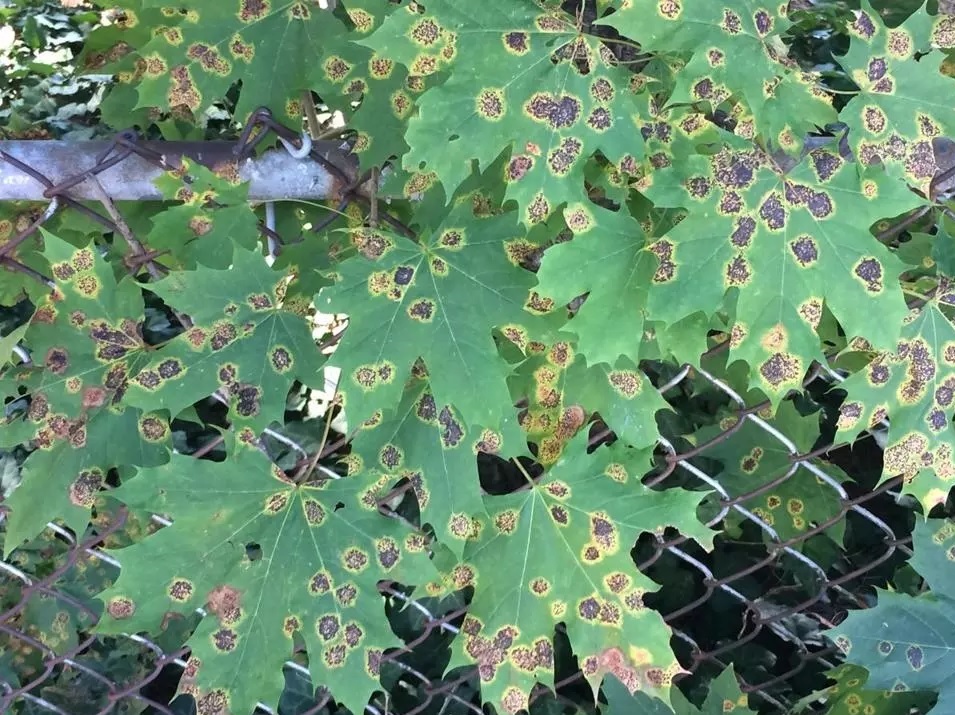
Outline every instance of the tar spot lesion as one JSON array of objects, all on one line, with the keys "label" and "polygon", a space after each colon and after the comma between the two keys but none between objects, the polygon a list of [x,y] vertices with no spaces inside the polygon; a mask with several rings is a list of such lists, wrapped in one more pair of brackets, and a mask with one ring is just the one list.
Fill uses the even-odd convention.
[{"label": "tar spot lesion", "polygon": [[428,323],[433,320],[436,310],[436,303],[431,299],[420,298],[411,302],[407,307],[407,314],[413,320],[419,322]]},{"label": "tar spot lesion", "polygon": [[873,293],[881,293],[884,287],[884,273],[882,265],[880,261],[874,257],[866,257],[859,260],[853,267],[852,272],[855,277],[861,280],[868,292]]},{"label": "tar spot lesion", "polygon": [[815,264],[819,257],[818,250],[818,246],[814,238],[805,234],[799,236],[789,243],[790,252],[800,267],[806,268]]},{"label": "tar spot lesion", "polygon": [[487,88],[479,91],[476,101],[476,111],[480,116],[489,121],[498,121],[503,118],[506,112],[506,104],[504,94],[500,89],[492,88]]},{"label": "tar spot lesion", "polygon": [[799,384],[804,372],[801,358],[794,354],[777,352],[760,365],[758,371],[763,380],[772,388],[778,392],[783,386]]},{"label": "tar spot lesion", "polygon": [[564,130],[573,126],[580,118],[582,111],[582,104],[577,97],[565,94],[557,96],[547,92],[537,92],[524,104],[524,111],[535,121],[546,123],[553,130]]}]

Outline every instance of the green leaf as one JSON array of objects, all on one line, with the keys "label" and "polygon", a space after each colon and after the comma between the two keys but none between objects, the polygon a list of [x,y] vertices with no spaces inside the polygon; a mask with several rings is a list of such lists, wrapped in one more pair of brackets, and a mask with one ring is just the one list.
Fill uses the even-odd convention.
[{"label": "green leaf", "polygon": [[[750,367],[752,381],[777,403],[788,390],[799,387],[811,360],[825,361],[815,329],[827,305],[850,336],[865,335],[871,344],[884,349],[895,344],[906,309],[898,279],[905,266],[869,233],[868,228],[880,216],[900,214],[919,200],[901,184],[873,171],[860,176],[857,166],[824,149],[815,150],[788,172],[760,149],[734,150],[725,147],[713,154],[674,158],[673,165],[652,174],[644,193],[659,206],[685,206],[689,215],[649,248],[661,260],[650,291],[648,307],[651,318],[669,324],[700,310],[712,316],[730,289],[739,292],[729,360],[743,359]],[[683,128],[674,127],[673,135],[683,134]]]},{"label": "green leaf", "polygon": [[126,398],[130,405],[153,408],[166,408],[174,416],[196,401],[221,389],[230,399],[231,418],[260,431],[273,422],[282,422],[289,388],[296,377],[308,384],[318,381],[323,358],[315,344],[304,316],[287,310],[282,304],[289,277],[271,269],[258,251],[248,251],[235,246],[231,266],[220,271],[201,266],[192,271],[177,271],[148,287],[168,304],[183,311],[193,320],[193,326],[154,352],[151,360],[131,379]]},{"label": "green leaf", "polygon": [[864,667],[869,673],[868,688],[895,692],[936,691],[939,695],[937,705],[932,712],[947,713],[955,706],[955,681],[953,667],[955,658],[955,570],[950,557],[955,542],[955,521],[940,520],[918,520],[913,531],[914,556],[911,562],[927,581],[932,591],[915,596],[879,590],[877,606],[868,609],[852,611],[842,623],[830,632],[830,637],[841,648],[849,663]]},{"label": "green leaf", "polygon": [[955,392],[955,327],[943,311],[944,306],[951,303],[955,296],[946,284],[943,292],[920,309],[911,312],[904,325],[901,336],[895,349],[878,353],[868,364],[836,387],[848,393],[840,409],[835,441],[851,438],[889,418],[888,436],[884,454],[883,480],[904,474],[903,492],[917,496],[927,512],[935,505],[945,502],[955,473],[955,436],[951,422]]},{"label": "green leaf", "polygon": [[564,329],[578,337],[578,348],[588,364],[603,363],[613,366],[620,356],[637,357],[643,336],[649,287],[659,264],[658,257],[648,250],[642,228],[625,210],[614,212],[589,204],[573,203],[564,210],[564,220],[574,232],[573,240],[552,246],[545,252],[538,275],[537,292],[561,305],[569,303],[576,297],[586,293],[588,297]]},{"label": "green leaf", "polygon": [[612,162],[642,157],[642,147],[637,130],[639,110],[629,83],[631,78],[597,37],[580,33],[571,14],[543,10],[531,0],[486,0],[478,5],[464,5],[456,0],[431,0],[422,15],[410,11],[393,13],[377,32],[363,42],[381,54],[405,65],[413,75],[426,75],[448,68],[451,76],[445,82],[424,92],[418,100],[418,114],[410,120],[406,138],[411,148],[402,161],[405,168],[434,170],[450,196],[471,172],[472,159],[482,170],[506,150],[511,155],[503,178],[507,181],[507,198],[517,201],[525,226],[543,221],[564,203],[580,201],[587,158],[599,151]]},{"label": "green leaf", "polygon": [[814,85],[820,80],[818,74],[800,71],[795,62],[787,57],[787,49],[781,39],[791,24],[778,8],[786,8],[747,0],[729,5],[704,2],[663,2],[659,0],[627,0],[618,11],[596,23],[610,26],[640,44],[641,51],[678,52],[692,53],[680,71],[670,101],[674,103],[709,103],[714,109],[730,97],[739,98],[755,117],[757,130],[775,144],[791,148],[801,142],[804,133],[837,120],[828,95]]},{"label": "green leaf", "polygon": [[262,105],[269,107],[278,120],[288,124],[301,119],[300,92],[324,80],[325,72],[322,62],[301,60],[338,43],[337,38],[348,30],[333,13],[313,4],[289,0],[267,3],[246,0],[236,3],[216,3],[168,9],[166,0],[126,0],[122,3],[134,14],[139,9],[164,8],[164,24],[152,27],[153,37],[137,51],[144,62],[137,84],[139,100],[136,108],[186,109],[197,117],[225,96],[234,83],[241,81],[243,86],[233,115],[243,122],[253,110]]},{"label": "green leaf", "polygon": [[97,631],[103,633],[158,632],[171,614],[188,614],[202,606],[207,613],[187,643],[192,653],[179,691],[193,694],[200,710],[250,715],[259,699],[274,707],[283,689],[282,665],[292,654],[293,636],[305,641],[313,684],[330,686],[333,696],[352,711],[360,713],[377,684],[383,651],[401,644],[389,627],[377,585],[382,578],[412,584],[433,578],[423,536],[378,513],[373,480],[348,478],[295,486],[256,449],[253,433],[243,429],[230,447],[230,460],[222,464],[175,455],[168,465],[142,471],[110,494],[133,509],[158,511],[174,522],[141,542],[114,552],[124,565],[117,583],[101,595],[106,611]]},{"label": "green leaf", "polygon": [[694,517],[701,495],[680,490],[653,491],[638,482],[649,465],[649,452],[607,446],[588,456],[586,432],[569,443],[560,459],[535,485],[510,495],[485,497],[488,516],[477,518],[462,561],[445,576],[446,589],[474,587],[474,595],[449,667],[478,665],[483,699],[503,712],[514,713],[527,706],[529,694],[536,680],[553,686],[553,637],[556,624],[564,621],[570,642],[588,681],[596,688],[606,673],[614,673],[634,688],[668,699],[672,677],[682,671],[669,647],[670,631],[658,613],[644,606],[643,597],[657,586],[636,569],[629,552],[638,536],[672,524],[706,545],[712,533]]},{"label": "green leaf", "polygon": [[100,257],[94,245],[78,249],[43,230],[46,257],[58,286],[36,309],[23,340],[34,360],[28,365],[7,366],[0,375],[0,395],[13,401],[0,431],[0,446],[34,443],[36,447],[23,464],[22,482],[5,503],[13,510],[8,519],[4,554],[40,532],[48,522],[59,519],[79,535],[83,533],[89,520],[90,509],[111,468],[121,465],[153,466],[167,460],[170,435],[168,419],[164,414],[137,409],[125,401],[130,379],[147,359],[148,352],[140,334],[144,308],[140,287],[129,277],[117,282],[111,268]]},{"label": "green leaf", "polygon": [[451,406],[437,403],[425,375],[412,375],[401,401],[393,411],[389,410],[384,417],[378,415],[364,424],[353,442],[353,453],[345,460],[351,474],[367,470],[379,470],[392,484],[404,479],[409,480],[422,514],[422,522],[432,525],[439,540],[460,558],[474,517],[485,512],[478,476],[477,453],[518,455],[526,452],[526,443],[514,420],[505,423],[503,432],[464,425]]},{"label": "green leaf", "polygon": [[492,334],[493,327],[526,335],[526,325],[533,317],[524,306],[535,277],[517,265],[523,242],[513,213],[479,219],[474,217],[468,204],[455,208],[438,230],[415,241],[382,230],[356,229],[351,238],[361,254],[340,264],[337,284],[320,292],[316,303],[323,312],[349,314],[350,325],[331,362],[344,371],[340,387],[350,423],[357,424],[370,418],[378,409],[388,409],[397,404],[413,365],[421,358],[427,369],[435,402],[453,407],[466,425],[498,430],[506,415],[512,413],[506,382],[507,367],[498,357]]},{"label": "green leaf", "polygon": [[931,45],[948,36],[944,27],[932,29],[933,19],[924,8],[913,12],[899,27],[887,28],[882,17],[867,0],[862,0],[854,21],[847,26],[850,41],[848,51],[839,60],[860,89],[840,112],[840,119],[850,127],[848,137],[856,156],[864,163],[882,162],[892,174],[901,176],[927,194],[928,185],[936,169],[931,139],[941,136],[955,136],[955,122],[947,98],[955,88],[954,80],[937,73],[941,55],[931,52]]}]

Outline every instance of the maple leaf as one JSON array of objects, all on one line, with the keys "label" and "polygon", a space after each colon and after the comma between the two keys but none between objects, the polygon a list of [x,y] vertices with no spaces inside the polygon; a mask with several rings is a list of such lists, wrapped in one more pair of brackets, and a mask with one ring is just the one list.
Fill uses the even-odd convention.
[{"label": "maple leaf", "polygon": [[144,307],[140,288],[130,277],[117,282],[111,267],[100,257],[94,245],[77,248],[43,230],[46,256],[57,287],[39,304],[23,339],[33,356],[32,365],[8,365],[0,374],[0,394],[13,401],[0,430],[0,446],[34,443],[36,447],[23,464],[23,481],[5,503],[12,509],[6,524],[5,553],[41,531],[48,522],[59,519],[77,534],[85,532],[91,508],[110,469],[122,465],[152,466],[166,461],[170,444],[169,419],[161,413],[139,410],[124,401],[129,379],[149,357],[140,332]]},{"label": "maple leaf", "polygon": [[356,229],[351,238],[361,254],[342,263],[337,271],[338,283],[320,292],[316,302],[324,313],[348,313],[351,324],[330,362],[344,371],[340,386],[349,420],[356,424],[369,419],[378,409],[388,409],[399,401],[406,380],[420,357],[426,365],[435,402],[453,407],[466,425],[497,430],[511,408],[506,382],[507,366],[498,356],[491,330],[495,327],[516,334],[526,334],[525,324],[535,317],[524,307],[535,278],[517,264],[525,244],[512,213],[480,219],[473,216],[470,205],[456,206],[439,228],[415,242],[384,230]]},{"label": "maple leaf", "polygon": [[[561,459],[530,489],[503,496],[485,497],[488,516],[478,516],[463,558],[444,578],[445,589],[474,588],[474,595],[448,668],[477,664],[484,699],[503,712],[514,713],[527,707],[529,692],[537,680],[553,684],[553,637],[556,624],[565,622],[568,637],[588,681],[595,689],[606,673],[615,673],[631,690],[638,688],[667,699],[672,677],[682,671],[669,647],[670,632],[659,614],[643,604],[644,595],[655,590],[655,584],[637,570],[629,553],[639,534],[674,525],[707,546],[713,534],[694,517],[701,494],[679,490],[653,491],[638,482],[649,465],[649,451],[626,449],[615,444],[587,455],[587,435],[582,433],[568,444]],[[503,570],[513,577],[499,577]]]},{"label": "maple leaf", "polygon": [[936,21],[925,11],[915,11],[898,27],[888,28],[880,15],[867,0],[862,0],[854,21],[848,24],[849,48],[840,61],[859,88],[840,113],[840,118],[850,129],[848,137],[856,155],[863,164],[879,162],[925,192],[936,168],[931,139],[942,136],[955,136],[955,122],[947,98],[955,87],[951,78],[942,76],[937,70],[941,56],[929,52],[932,45],[951,46],[950,20],[941,17]]},{"label": "maple leaf", "polygon": [[607,705],[599,710],[604,715],[755,715],[748,705],[748,696],[742,693],[732,665],[723,670],[720,675],[710,681],[708,690],[702,708],[697,708],[677,689],[671,690],[672,710],[661,701],[642,692],[630,693],[625,685],[615,677],[608,677],[605,681],[602,689],[607,699]]},{"label": "maple leaf", "polygon": [[451,406],[436,402],[425,375],[413,375],[409,380],[400,403],[392,410],[365,423],[352,443],[353,451],[345,460],[351,474],[369,470],[390,476],[391,483],[406,478],[410,483],[422,514],[422,522],[431,524],[439,540],[457,557],[461,557],[475,515],[484,513],[476,456],[480,452],[491,454],[505,453],[515,455],[526,452],[526,444],[514,418],[505,422],[501,431],[466,426]]},{"label": "maple leaf", "polygon": [[[659,206],[684,206],[688,216],[649,248],[661,260],[648,299],[650,318],[669,324],[699,310],[711,316],[731,288],[737,292],[730,360],[746,360],[759,387],[777,404],[788,389],[798,389],[812,359],[824,361],[816,331],[825,304],[850,336],[865,335],[873,345],[885,348],[895,343],[906,308],[898,278],[905,265],[871,235],[867,227],[883,216],[901,214],[920,200],[901,183],[873,170],[860,175],[858,166],[825,149],[816,149],[788,171],[758,148],[732,149],[725,146],[714,154],[682,157],[647,178],[644,193]],[[689,121],[673,126],[673,142],[687,142],[697,122]]]},{"label": "maple leaf", "polygon": [[847,663],[835,668],[826,673],[828,678],[837,682],[823,691],[814,693],[811,697],[815,700],[823,693],[827,703],[832,703],[826,715],[853,715],[869,712],[879,715],[909,715],[914,712],[927,713],[931,708],[933,698],[930,693],[914,691],[902,692],[888,688],[882,689],[874,688],[868,685],[869,675],[865,668]]},{"label": "maple leaf", "polygon": [[[731,6],[705,2],[674,2],[667,0],[627,0],[617,11],[595,23],[609,26],[640,44],[642,51],[689,52],[692,56],[679,71],[670,101],[676,103],[709,103],[714,109],[731,97],[739,97],[754,116],[759,134],[765,133],[775,144],[792,148],[798,145],[805,133],[835,121],[836,113],[827,94],[817,86],[819,74],[800,71],[795,61],[787,57],[787,49],[780,39],[792,25],[779,11],[763,3],[744,0]],[[798,113],[790,109],[799,106]]]},{"label": "maple leaf", "polygon": [[955,638],[955,572],[951,560],[951,551],[955,544],[955,523],[946,519],[917,520],[913,532],[914,555],[911,560],[912,567],[925,578],[930,590],[915,596],[889,590],[877,590],[878,602],[874,607],[849,612],[848,617],[826,635],[843,651],[847,661],[868,670],[867,687],[900,693],[915,691],[937,691],[938,700],[932,712],[947,713],[955,706],[955,680],[953,676],[953,643]]},{"label": "maple leaf", "polygon": [[241,428],[235,438],[228,436],[230,460],[223,464],[178,455],[161,467],[143,470],[110,494],[131,508],[160,512],[173,523],[128,548],[113,551],[123,565],[118,581],[99,596],[106,608],[97,630],[101,633],[159,632],[172,614],[188,615],[201,606],[207,612],[187,643],[192,652],[179,690],[194,695],[199,711],[251,714],[259,699],[274,707],[283,690],[282,664],[292,655],[294,638],[305,642],[313,684],[329,686],[334,696],[353,712],[360,712],[378,683],[381,659],[386,649],[402,644],[391,631],[376,584],[385,579],[411,584],[433,578],[424,536],[378,513],[374,481],[350,478],[299,485],[290,482],[255,446],[255,433]]},{"label": "maple leaf", "polygon": [[854,438],[861,432],[874,427],[888,416],[890,420],[884,454],[883,480],[901,474],[906,476],[903,490],[916,496],[927,512],[947,499],[955,473],[955,436],[952,424],[953,400],[955,396],[955,327],[942,310],[942,303],[950,303],[955,296],[947,279],[936,297],[919,310],[912,311],[905,321],[900,339],[894,349],[879,352],[866,367],[851,375],[836,388],[848,393],[840,409],[835,441]]},{"label": "maple leaf", "polygon": [[[745,502],[745,507],[770,527],[775,535],[764,532],[765,539],[794,540],[819,524],[827,523],[841,513],[842,503],[838,493],[804,466],[793,469],[793,453],[775,435],[750,419],[744,419],[743,425],[736,430],[731,438],[710,444],[706,450],[706,457],[721,461],[725,466],[720,482],[731,499],[754,493],[759,495]],[[819,415],[801,415],[792,401],[782,403],[767,423],[794,444],[800,455],[811,451],[819,434]],[[693,444],[706,444],[733,427],[736,417],[729,415],[717,425],[699,430],[694,437]],[[837,520],[825,532],[840,545],[845,532],[845,521]],[[835,481],[844,481],[845,475],[829,465],[823,466],[814,460],[813,468],[831,475]],[[725,517],[729,523],[737,525],[751,518],[730,510]],[[800,538],[795,548],[803,547],[806,542]]]},{"label": "maple leaf", "polygon": [[564,12],[543,10],[531,0],[487,0],[476,7],[451,0],[432,0],[422,15],[410,11],[393,13],[377,32],[361,43],[406,66],[413,75],[428,75],[447,69],[451,74],[446,81],[425,91],[418,99],[418,113],[409,122],[406,138],[411,149],[403,158],[404,168],[434,171],[450,195],[470,173],[474,158],[481,170],[506,151],[511,152],[504,176],[507,186],[506,197],[517,201],[525,226],[544,221],[564,203],[578,200],[583,187],[585,161],[598,150],[612,162],[642,157],[642,145],[636,133],[638,110],[628,72],[617,66],[616,59],[600,39],[580,33],[572,17]]},{"label": "maple leaf", "polygon": [[668,409],[668,405],[631,360],[622,357],[612,365],[600,364],[588,367],[584,358],[571,343],[560,340],[548,345],[532,340],[527,349],[528,355],[520,364],[509,382],[515,395],[527,399],[527,408],[521,411],[520,424],[537,445],[536,460],[544,466],[557,462],[565,445],[584,425],[592,413],[598,413],[620,439],[637,448],[654,447],[659,438],[654,415],[661,409]]},{"label": "maple leaf", "polygon": [[347,28],[332,12],[320,9],[316,4],[287,0],[270,3],[243,0],[233,3],[211,3],[180,8],[168,8],[166,0],[125,0],[121,4],[135,18],[136,11],[163,7],[164,23],[152,27],[153,37],[138,49],[139,60],[137,89],[139,96],[137,107],[157,107],[167,109],[185,109],[198,116],[224,97],[234,84],[241,81],[242,88],[234,112],[237,121],[244,121],[253,110],[263,105],[271,109],[277,120],[291,124],[301,119],[300,92],[324,80],[325,71],[321,62],[301,61],[324,48],[337,45]]},{"label": "maple leaf", "polygon": [[[167,171],[153,182],[166,196],[182,202],[178,205],[169,206],[151,218],[152,226],[148,235],[148,244],[151,250],[162,253],[166,267],[194,269],[198,263],[212,268],[227,269],[231,263],[233,246],[237,245],[248,252],[258,248],[259,236],[256,217],[248,201],[249,183],[230,180],[218,175],[203,165],[184,159],[180,162],[192,181],[186,186],[181,178]],[[171,267],[167,255],[177,259]]]},{"label": "maple leaf", "polygon": [[649,287],[659,264],[657,256],[648,250],[642,229],[624,208],[616,213],[593,205],[574,203],[564,209],[564,219],[574,233],[574,240],[547,248],[538,273],[537,293],[559,304],[567,304],[577,296],[587,293],[587,299],[564,329],[578,337],[578,349],[589,364],[602,363],[613,365],[620,356],[637,356],[643,336]]},{"label": "maple leaf", "polygon": [[304,316],[286,310],[282,304],[289,277],[271,269],[258,251],[245,250],[235,245],[231,267],[220,270],[199,266],[193,271],[178,271],[147,287],[169,305],[181,309],[190,316],[194,325],[154,352],[151,360],[130,379],[126,400],[130,405],[154,408],[163,407],[174,416],[200,398],[220,390],[231,399],[231,417],[261,431],[273,422],[282,422],[289,388],[296,376],[306,383],[316,380],[324,359],[315,344]]},{"label": "maple leaf", "polygon": [[[428,83],[426,77],[409,75],[407,69],[390,58],[372,51],[358,42],[379,28],[386,17],[398,9],[398,5],[376,0],[348,0],[345,10],[352,25],[347,41],[336,43],[334,52],[326,54],[321,64],[323,75],[320,82],[312,87],[331,108],[340,110],[345,115],[348,129],[354,132],[353,150],[363,167],[382,164],[392,156],[401,156],[407,149],[405,134],[408,119],[414,112],[416,96],[424,90]],[[359,95],[362,101],[356,109],[352,104]]]}]

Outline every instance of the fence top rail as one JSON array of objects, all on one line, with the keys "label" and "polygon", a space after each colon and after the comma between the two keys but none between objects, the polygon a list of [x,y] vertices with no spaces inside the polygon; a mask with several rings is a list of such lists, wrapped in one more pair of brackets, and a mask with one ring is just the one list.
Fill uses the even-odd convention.
[{"label": "fence top rail", "polygon": [[[161,163],[146,157],[155,155],[173,167],[179,165],[181,158],[186,157],[213,170],[226,169],[231,163],[241,180],[249,182],[249,199],[253,201],[289,200],[293,199],[316,200],[337,197],[344,188],[340,177],[329,171],[326,164],[309,158],[297,158],[282,148],[267,150],[258,156],[236,161],[237,142],[223,141],[138,141],[135,146],[142,154],[124,149],[109,141],[12,140],[0,142],[0,201],[21,200],[50,200],[49,186],[22,168],[28,167],[55,185],[88,172],[96,175],[104,191],[114,200],[146,201],[164,199],[163,195],[153,182],[164,173]],[[335,141],[314,141],[311,147],[329,163],[352,175],[357,173],[357,158]],[[89,181],[85,180],[70,187],[67,192],[73,199],[96,200],[102,195]]]}]

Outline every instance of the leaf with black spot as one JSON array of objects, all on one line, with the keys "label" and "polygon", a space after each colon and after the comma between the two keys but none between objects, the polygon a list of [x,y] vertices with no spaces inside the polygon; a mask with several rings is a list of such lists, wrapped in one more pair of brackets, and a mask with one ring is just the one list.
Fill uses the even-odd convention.
[{"label": "leaf with black spot", "polygon": [[6,553],[43,530],[48,521],[60,520],[79,535],[85,532],[94,503],[110,469],[120,466],[153,466],[166,461],[171,443],[168,416],[156,405],[130,405],[126,400],[129,379],[149,360],[150,352],[141,337],[143,300],[140,286],[130,277],[117,281],[113,269],[103,260],[94,244],[78,248],[44,231],[44,254],[57,287],[39,303],[22,341],[33,357],[30,365],[6,365],[0,372],[0,394],[7,406],[5,419],[0,420],[0,446],[35,445],[23,465],[22,482],[4,503],[11,509],[6,521]]},{"label": "leaf with black spot", "polygon": [[393,486],[401,480],[408,481],[420,508],[422,525],[431,525],[437,537],[456,557],[460,557],[471,531],[474,518],[485,512],[478,475],[478,453],[499,455],[504,458],[527,454],[526,444],[514,418],[505,422],[502,431],[466,426],[452,407],[436,402],[426,376],[411,376],[399,405],[362,424],[352,444],[353,450],[347,461],[350,474],[359,471],[387,476]]},{"label": "leaf with black spot", "polygon": [[[904,702],[909,696],[924,704],[933,692],[939,694],[935,706],[922,712],[951,713],[955,707],[955,680],[953,676],[953,643],[955,639],[955,570],[952,563],[952,554],[955,547],[955,523],[948,519],[917,519],[913,531],[914,554],[910,564],[926,581],[927,589],[916,596],[892,590],[877,590],[877,603],[866,608],[850,611],[846,619],[827,633],[849,663],[867,670],[866,689],[886,691],[878,701],[878,713],[888,701],[891,712],[910,713]],[[865,710],[852,708],[843,711],[849,713]],[[861,705],[865,702],[859,697],[854,704]],[[895,710],[897,697],[899,709]]]},{"label": "leaf with black spot", "polygon": [[349,29],[333,12],[321,9],[318,4],[291,0],[264,2],[257,0],[235,0],[230,2],[164,8],[164,23],[153,28],[152,38],[143,46],[137,48],[136,88],[139,95],[138,105],[191,113],[195,118],[224,98],[234,84],[241,81],[241,89],[234,113],[237,121],[244,121],[252,111],[263,105],[269,107],[277,119],[287,125],[302,121],[301,92],[324,81],[326,74],[325,64],[334,61],[334,53],[329,53],[320,61],[301,61],[319,48],[336,47]]},{"label": "leaf with black spot", "polygon": [[452,590],[474,587],[474,596],[459,635],[455,638],[450,668],[477,665],[484,700],[504,714],[525,709],[535,681],[554,687],[553,641],[556,624],[564,622],[570,643],[587,680],[595,690],[608,672],[624,680],[631,691],[639,689],[669,701],[670,684],[681,669],[670,647],[671,632],[658,613],[644,605],[643,598],[657,586],[636,568],[629,553],[639,535],[673,525],[708,548],[713,534],[695,518],[701,494],[675,489],[654,492],[638,481],[649,468],[651,451],[627,449],[615,444],[588,455],[585,431],[569,442],[562,456],[544,476],[524,490],[507,495],[485,497],[487,516],[478,517],[478,527],[464,551],[464,560],[444,573],[443,589]]},{"label": "leaf with black spot", "polygon": [[[476,219],[469,204],[456,207],[440,227],[415,242],[382,229],[354,229],[352,239],[360,254],[338,266],[336,284],[320,292],[316,303],[323,312],[349,314],[349,327],[330,362],[343,370],[339,389],[345,399],[345,409],[351,423],[358,424],[370,418],[377,410],[388,410],[399,403],[406,381],[420,357],[428,373],[435,402],[451,406],[466,426],[499,429],[505,417],[513,413],[505,379],[510,369],[498,356],[491,330],[504,327],[526,336],[526,325],[536,317],[525,306],[535,276],[518,265],[526,243],[512,213]],[[541,302],[532,304],[545,311],[554,307]]]},{"label": "leaf with black spot", "polygon": [[930,182],[937,169],[932,139],[955,136],[955,121],[948,98],[955,87],[953,80],[938,73],[939,63],[944,57],[932,47],[951,48],[955,45],[950,16],[931,16],[924,7],[912,13],[900,26],[890,28],[867,0],[862,0],[860,9],[846,28],[849,38],[849,47],[845,55],[837,58],[859,89],[840,112],[840,119],[849,126],[848,141],[856,156],[864,164],[881,163],[891,173],[901,177],[927,194]]},{"label": "leaf with black spot", "polygon": [[110,495],[133,509],[164,513],[173,523],[131,546],[111,552],[124,565],[118,581],[99,596],[106,608],[97,629],[101,633],[160,633],[173,614],[189,615],[203,607],[206,614],[186,644],[192,651],[179,689],[196,697],[199,712],[252,713],[258,700],[275,708],[284,689],[283,667],[297,641],[305,643],[313,685],[329,687],[334,698],[353,712],[360,712],[373,692],[380,689],[379,674],[383,652],[402,644],[389,625],[378,583],[386,579],[413,586],[433,578],[425,536],[378,512],[377,499],[383,496],[381,484],[370,478],[326,479],[316,484],[292,485],[256,447],[254,434],[243,428],[234,439],[227,436],[228,462],[218,463],[177,455],[163,467],[142,470]]},{"label": "leaf with black spot", "polygon": [[469,176],[474,158],[482,170],[504,152],[509,156],[503,178],[507,183],[507,198],[517,201],[525,226],[544,221],[563,204],[580,198],[587,160],[598,151],[613,163],[643,157],[638,129],[640,112],[630,75],[597,37],[579,33],[571,13],[543,9],[531,0],[488,0],[475,6],[451,0],[432,0],[423,13],[395,12],[364,44],[406,66],[413,75],[427,76],[448,70],[448,80],[427,90],[418,98],[418,113],[410,120],[406,138],[411,149],[403,158],[404,168],[435,171],[449,195]]},{"label": "leaf with black spot", "polygon": [[[816,458],[794,466],[793,454],[786,445],[759,423],[744,417],[742,426],[737,426],[735,417],[727,415],[717,424],[697,430],[690,439],[693,444],[707,444],[706,456],[722,463],[723,472],[717,475],[729,498],[745,498],[742,506],[769,526],[773,533],[763,532],[765,541],[794,539],[793,549],[806,549],[806,533],[819,524],[833,522],[823,533],[841,547],[846,527],[845,521],[837,518],[844,506],[836,490],[818,475],[824,474],[839,484],[847,479],[843,471]],[[793,402],[787,401],[782,403],[767,423],[793,443],[799,454],[810,453],[820,437],[820,417],[818,413],[801,415]],[[735,528],[752,517],[730,509],[725,517],[728,528]],[[731,429],[728,439],[715,438]]]},{"label": "leaf with black spot", "polygon": [[782,39],[791,25],[782,4],[769,5],[747,0],[732,4],[671,0],[630,0],[615,12],[597,22],[614,28],[624,36],[639,43],[643,52],[691,53],[691,58],[680,67],[670,102],[704,104],[715,110],[731,98],[742,102],[755,119],[755,132],[788,149],[799,148],[806,132],[836,121],[836,113],[827,94],[819,87],[820,73],[802,71],[789,54]]},{"label": "leaf with black spot", "polygon": [[306,316],[287,308],[283,303],[289,276],[268,266],[260,253],[234,246],[232,266],[218,271],[201,265],[194,270],[174,272],[162,280],[149,285],[149,290],[160,296],[166,304],[187,314],[194,325],[152,353],[150,362],[131,377],[126,398],[129,404],[155,409],[166,408],[173,416],[198,400],[219,391],[230,400],[230,419],[260,430],[283,419],[288,391],[296,378],[307,384],[317,384],[324,359],[313,340]]},{"label": "leaf with black spot", "polygon": [[863,431],[880,426],[883,419],[890,419],[884,457],[883,480],[904,474],[903,492],[915,495],[927,511],[946,501],[955,472],[955,432],[951,423],[955,406],[955,327],[942,309],[944,304],[955,302],[955,295],[949,282],[945,281],[937,298],[908,316],[897,344],[891,349],[878,352],[869,364],[837,385],[836,389],[844,390],[848,393],[841,407],[835,440],[839,441],[853,438]]},{"label": "leaf with black spot", "polygon": [[[824,361],[816,328],[827,307],[850,336],[865,335],[876,348],[888,348],[896,341],[906,309],[898,278],[905,265],[871,234],[868,227],[884,216],[898,215],[921,202],[906,186],[873,169],[860,174],[859,166],[826,149],[815,150],[787,171],[760,148],[734,149],[725,146],[711,154],[683,157],[656,171],[643,193],[659,207],[685,207],[688,216],[648,247],[659,258],[647,305],[650,318],[669,325],[699,310],[712,316],[727,297],[736,299],[730,357],[750,364],[752,382],[777,403],[788,390],[799,387],[812,360]],[[682,124],[674,123],[673,134],[685,133]]]}]

